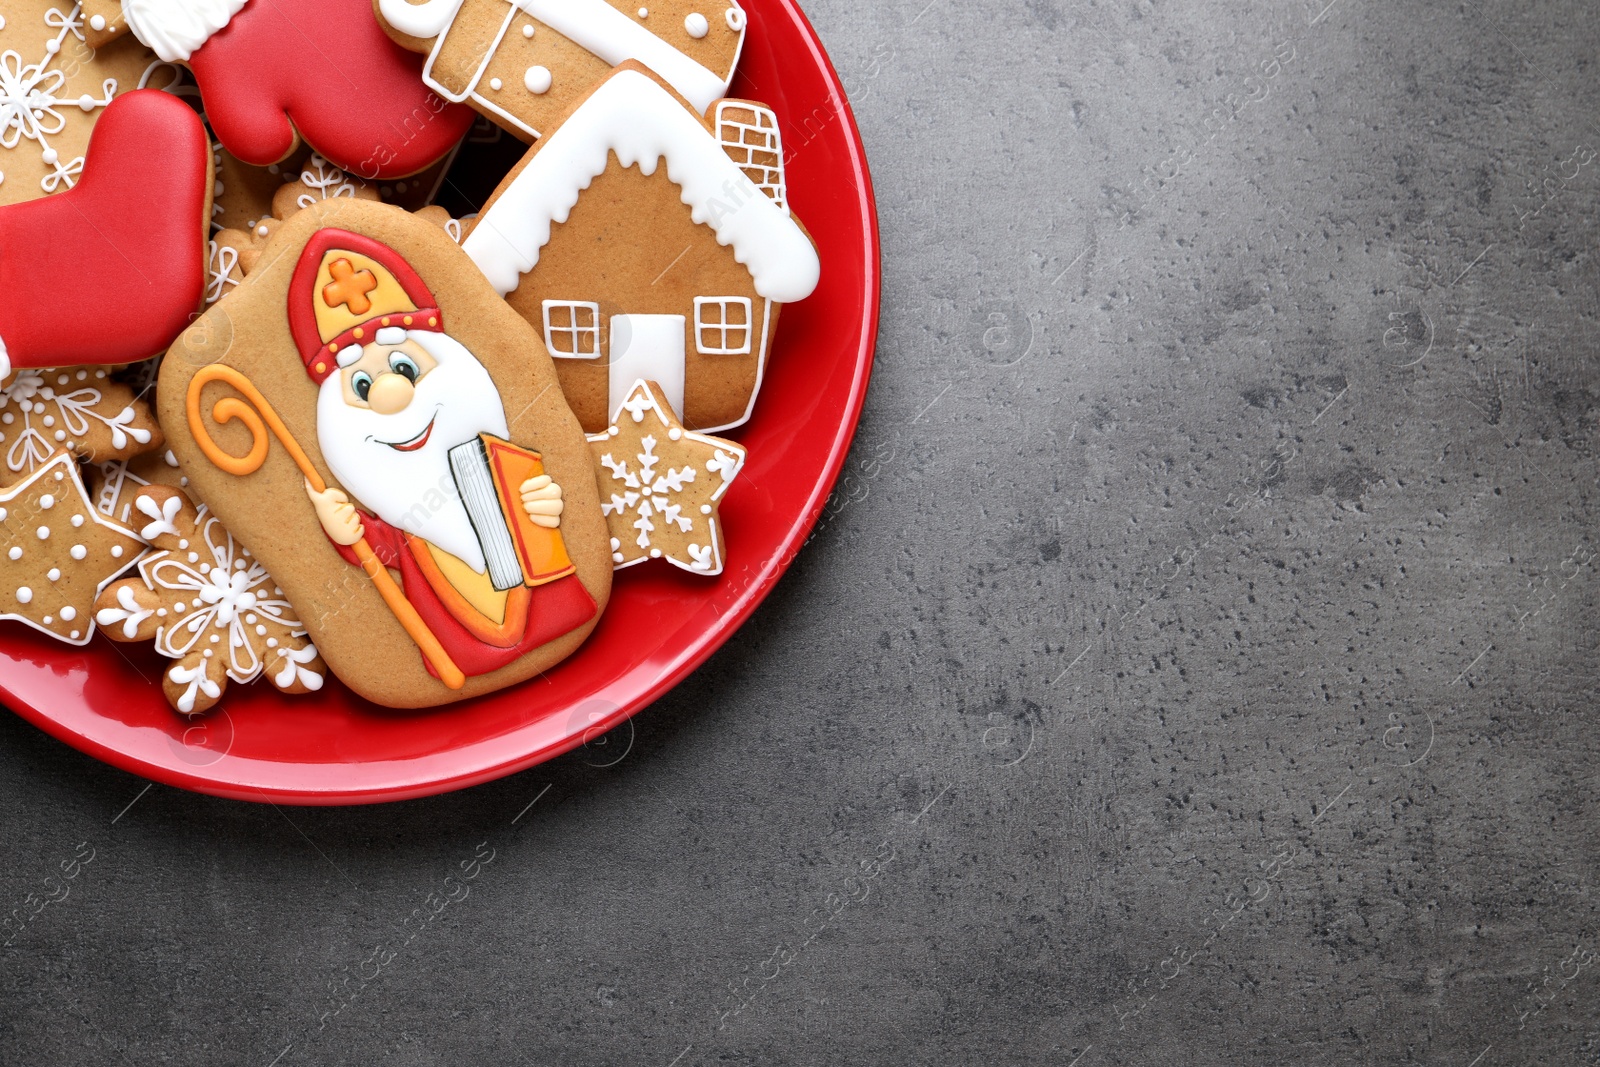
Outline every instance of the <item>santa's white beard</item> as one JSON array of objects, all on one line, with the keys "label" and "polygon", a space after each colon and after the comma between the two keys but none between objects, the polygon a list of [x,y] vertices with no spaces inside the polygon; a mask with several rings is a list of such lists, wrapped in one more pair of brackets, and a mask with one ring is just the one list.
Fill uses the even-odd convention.
[{"label": "santa's white beard", "polygon": [[[451,474],[448,450],[483,433],[507,437],[507,423],[501,398],[489,374],[467,348],[445,334],[413,330],[407,334],[439,362],[417,382],[414,399],[404,410],[389,416],[345,403],[340,374],[331,375],[321,386],[318,403],[318,437],[321,450],[336,478],[360,505],[390,525],[420,537],[484,573],[487,564]],[[420,435],[432,419],[434,428],[425,446],[403,453],[382,442],[406,442]]]}]

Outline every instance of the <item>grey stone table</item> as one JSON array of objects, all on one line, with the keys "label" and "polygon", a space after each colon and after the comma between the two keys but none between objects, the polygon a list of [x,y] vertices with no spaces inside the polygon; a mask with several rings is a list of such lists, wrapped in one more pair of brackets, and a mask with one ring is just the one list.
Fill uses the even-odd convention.
[{"label": "grey stone table", "polygon": [[[76,890],[0,954],[0,1061],[9,1064],[1082,1064],[1508,1064],[1600,1062],[1595,776],[1597,403],[1600,11],[1574,2],[1281,2],[816,0],[809,10],[852,91],[881,197],[886,279],[879,361],[846,488],[825,529],[738,638],[619,738],[504,781],[439,799],[357,810],[275,810],[145,785],[0,716],[0,902],[12,908],[83,841],[97,852]],[[385,948],[416,910],[444,907],[400,953]],[[444,878],[493,854],[462,900]]]}]

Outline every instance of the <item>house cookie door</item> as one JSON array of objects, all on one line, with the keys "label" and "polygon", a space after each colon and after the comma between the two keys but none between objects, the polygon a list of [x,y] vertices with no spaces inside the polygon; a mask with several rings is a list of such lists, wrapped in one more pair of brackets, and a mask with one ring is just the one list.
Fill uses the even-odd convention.
[{"label": "house cookie door", "polygon": [[616,314],[609,321],[609,390],[608,411],[613,421],[634,383],[641,379],[656,382],[675,412],[683,412],[685,384],[685,316],[656,314]]}]

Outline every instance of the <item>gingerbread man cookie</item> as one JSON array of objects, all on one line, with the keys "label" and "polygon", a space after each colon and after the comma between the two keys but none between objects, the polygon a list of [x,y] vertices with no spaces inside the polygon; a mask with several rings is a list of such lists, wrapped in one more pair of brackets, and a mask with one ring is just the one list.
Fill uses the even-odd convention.
[{"label": "gingerbread man cookie", "polygon": [[318,691],[324,684],[325,667],[280,587],[254,557],[240,545],[203,504],[197,509],[182,491],[163,486],[145,486],[133,498],[133,518],[141,538],[156,550],[139,559],[139,575],[104,588],[96,600],[95,620],[112,639],[121,642],[153,640],[158,653],[174,662],[163,674],[163,691],[174,709],[185,715],[200,715],[219,702],[229,681],[246,684],[265,674],[276,688],[290,694]]},{"label": "gingerbread man cookie", "polygon": [[745,462],[746,451],[734,442],[685,430],[654,382],[638,381],[623,401],[615,423],[604,433],[590,436],[616,570],[659,557],[690,573],[711,576],[723,572],[725,556],[718,504]]},{"label": "gingerbread man cookie", "polygon": [[135,532],[98,514],[91,505],[71,454],[61,451],[20,482],[0,492],[0,617],[15,619],[72,645],[83,645],[89,642],[95,628],[93,608],[98,596],[115,577],[141,557],[147,548]]}]

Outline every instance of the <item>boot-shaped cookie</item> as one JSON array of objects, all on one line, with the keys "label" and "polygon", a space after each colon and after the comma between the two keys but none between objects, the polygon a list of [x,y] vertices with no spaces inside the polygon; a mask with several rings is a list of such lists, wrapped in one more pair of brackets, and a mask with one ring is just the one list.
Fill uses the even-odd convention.
[{"label": "boot-shaped cookie", "polygon": [[183,62],[194,71],[212,129],[229,152],[245,162],[262,167],[283,161],[304,141],[335,165],[366,180],[397,179],[420,172],[447,154],[465,134],[474,118],[470,108],[451,104],[429,90],[420,79],[422,60],[390,39],[374,18],[370,0],[123,0],[118,10],[101,0],[87,7],[89,42],[97,46],[129,31],[166,62]]},{"label": "boot-shaped cookie", "polygon": [[177,97],[155,90],[138,90],[117,98],[105,111],[90,138],[81,179],[73,189],[50,197],[0,208],[0,376],[18,367],[129,363],[160,354],[187,325],[200,304],[206,275],[207,234],[212,192],[212,153],[200,118]]}]

